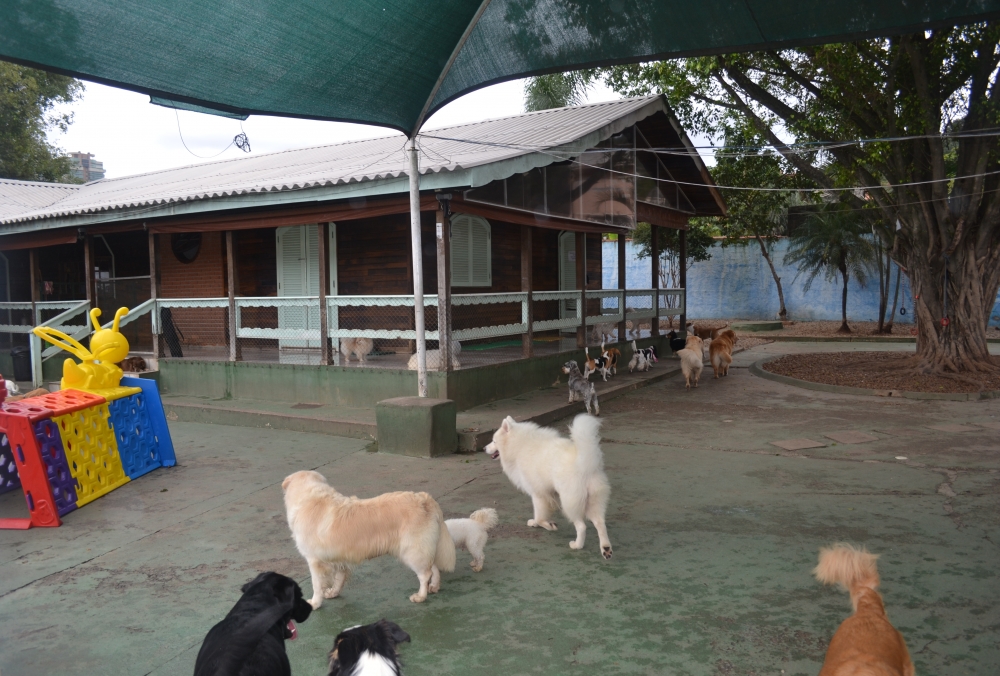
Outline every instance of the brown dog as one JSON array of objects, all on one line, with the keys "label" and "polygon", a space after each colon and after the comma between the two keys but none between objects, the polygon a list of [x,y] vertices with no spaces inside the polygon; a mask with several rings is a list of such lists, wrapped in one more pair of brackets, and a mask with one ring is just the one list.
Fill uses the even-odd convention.
[{"label": "brown dog", "polygon": [[732,361],[732,354],[737,338],[735,332],[730,329],[726,329],[719,332],[711,341],[709,350],[710,358],[714,373],[714,378],[718,379],[720,375],[727,376],[729,367]]},{"label": "brown dog", "polygon": [[819,676],[914,676],[914,669],[903,636],[887,619],[882,598],[876,590],[879,584],[876,561],[878,556],[848,544],[840,543],[820,550],[819,564],[814,571],[816,578],[824,584],[838,584],[850,593],[854,614],[842,623],[832,638]]},{"label": "brown dog", "polygon": [[617,365],[621,356],[620,350],[616,348],[610,348],[604,351],[604,346],[602,342],[602,355],[608,359],[608,369],[613,374],[617,374]]}]

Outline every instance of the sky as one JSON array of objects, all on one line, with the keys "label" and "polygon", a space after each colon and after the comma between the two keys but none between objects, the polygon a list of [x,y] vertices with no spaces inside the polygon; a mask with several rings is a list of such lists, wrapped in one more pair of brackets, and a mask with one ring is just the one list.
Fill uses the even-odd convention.
[{"label": "sky", "polygon": [[[229,144],[241,130],[240,121],[209,115],[170,109],[150,104],[148,96],[87,82],[83,98],[68,107],[75,119],[67,132],[49,134],[50,141],[66,152],[89,152],[104,163],[107,178],[112,178],[190,165],[217,159],[243,157],[245,152]],[[251,155],[396,134],[393,130],[372,126],[252,115],[241,125],[249,139]],[[473,92],[447,105],[428,120],[425,130],[523,113],[523,81],[519,80],[496,85]],[[621,98],[603,85],[590,89],[587,102],[598,102]]]}]

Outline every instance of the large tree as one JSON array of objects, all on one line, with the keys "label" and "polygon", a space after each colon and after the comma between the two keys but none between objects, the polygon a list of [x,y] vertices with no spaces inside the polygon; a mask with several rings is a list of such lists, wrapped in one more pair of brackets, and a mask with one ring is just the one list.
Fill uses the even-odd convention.
[{"label": "large tree", "polygon": [[996,76],[1000,61],[1000,23],[990,22],[880,39],[788,50],[717,56],[617,67],[605,73],[606,81],[621,93],[635,95],[663,91],[688,129],[717,136],[728,120],[740,120],[755,131],[795,169],[818,186],[836,192],[850,208],[876,207],[881,215],[875,230],[911,279],[918,332],[917,366],[923,372],[954,373],[997,370],[987,351],[986,326],[1000,286],[1000,168],[997,130],[1000,114]]},{"label": "large tree", "polygon": [[50,182],[68,180],[69,162],[58,148],[49,143],[46,133],[56,129],[65,131],[72,120],[72,114],[56,109],[62,104],[69,103],[79,98],[83,90],[83,84],[74,79],[0,61],[0,178]]}]

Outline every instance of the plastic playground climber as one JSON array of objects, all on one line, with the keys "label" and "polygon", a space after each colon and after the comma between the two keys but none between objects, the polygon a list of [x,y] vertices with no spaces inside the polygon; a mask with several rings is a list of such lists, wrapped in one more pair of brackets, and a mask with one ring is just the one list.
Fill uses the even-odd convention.
[{"label": "plastic playground climber", "polygon": [[0,494],[21,487],[28,507],[30,517],[0,519],[0,529],[26,529],[32,527],[58,527],[64,515],[159,467],[177,464],[161,400],[154,380],[125,377],[116,363],[128,356],[129,343],[119,330],[120,320],[129,310],[120,307],[111,328],[102,328],[98,321],[101,311],[95,308],[89,313],[94,327],[89,350],[69,335],[49,327],[35,327],[34,334],[76,356],[81,362],[65,359],[60,391],[7,403],[7,391],[0,377]]}]

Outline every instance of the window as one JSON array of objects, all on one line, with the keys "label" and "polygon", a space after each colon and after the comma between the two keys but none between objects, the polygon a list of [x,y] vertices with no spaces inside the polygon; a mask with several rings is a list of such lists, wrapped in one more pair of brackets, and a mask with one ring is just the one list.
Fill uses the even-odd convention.
[{"label": "window", "polygon": [[492,287],[491,261],[491,225],[483,218],[466,214],[454,214],[451,219],[451,267],[452,287]]}]

